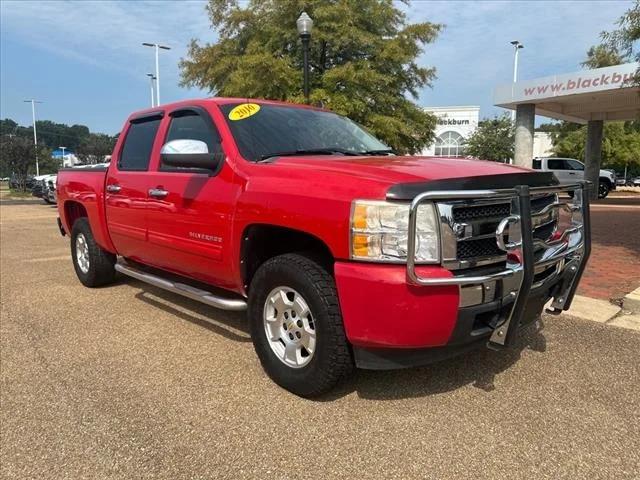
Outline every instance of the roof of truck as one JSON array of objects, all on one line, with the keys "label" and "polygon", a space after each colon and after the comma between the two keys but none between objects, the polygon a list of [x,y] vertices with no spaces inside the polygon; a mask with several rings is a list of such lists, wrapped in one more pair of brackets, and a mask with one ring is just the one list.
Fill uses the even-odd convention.
[{"label": "roof of truck", "polygon": [[327,109],[315,106],[277,100],[247,98],[223,97],[209,97],[211,98],[192,99],[169,103],[158,106],[140,110],[134,112],[128,117],[131,118],[166,110],[171,110],[177,108],[191,106],[204,106],[208,104],[212,104],[223,105],[231,103],[255,103],[263,105],[279,105],[300,108],[318,110],[329,111]]}]

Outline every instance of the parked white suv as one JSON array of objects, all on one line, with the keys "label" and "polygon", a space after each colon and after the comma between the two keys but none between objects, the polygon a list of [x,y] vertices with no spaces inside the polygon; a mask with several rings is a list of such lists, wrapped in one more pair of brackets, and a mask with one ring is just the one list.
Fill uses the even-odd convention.
[{"label": "parked white suv", "polygon": [[[565,185],[575,183],[584,179],[584,164],[576,159],[556,157],[533,158],[533,168],[537,170],[548,171],[554,173],[561,185]],[[608,195],[610,191],[616,189],[616,180],[615,173],[607,170],[600,170],[599,179],[599,187],[598,198],[604,198]]]}]

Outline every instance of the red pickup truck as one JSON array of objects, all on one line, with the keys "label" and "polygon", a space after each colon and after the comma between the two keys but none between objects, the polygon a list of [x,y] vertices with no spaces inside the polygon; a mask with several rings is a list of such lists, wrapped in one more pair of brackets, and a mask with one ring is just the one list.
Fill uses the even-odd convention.
[{"label": "red pickup truck", "polygon": [[323,109],[264,100],[217,98],[175,103],[135,113],[127,119],[108,167],[60,170],[58,180],[59,229],[70,236],[73,262],[79,280],[89,288],[111,283],[118,272],[221,309],[246,310],[256,352],[267,374],[279,385],[303,397],[325,393],[356,367],[374,369],[401,368],[439,360],[481,344],[497,349],[512,346],[520,326],[537,319],[547,301],[552,314],[568,308],[590,252],[588,195],[586,183],[560,186],[552,174],[487,161],[395,155],[391,149],[349,119]]}]

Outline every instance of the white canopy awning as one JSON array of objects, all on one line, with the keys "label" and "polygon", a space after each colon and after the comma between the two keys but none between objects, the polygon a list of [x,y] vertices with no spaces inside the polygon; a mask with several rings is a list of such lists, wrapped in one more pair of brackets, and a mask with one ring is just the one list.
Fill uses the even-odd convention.
[{"label": "white canopy awning", "polygon": [[634,75],[640,65],[635,62],[615,66],[546,77],[498,86],[494,93],[494,105],[513,110],[520,104],[535,104],[536,114],[552,118],[580,123],[585,123],[590,120],[632,120],[640,117],[640,88],[631,85]]}]

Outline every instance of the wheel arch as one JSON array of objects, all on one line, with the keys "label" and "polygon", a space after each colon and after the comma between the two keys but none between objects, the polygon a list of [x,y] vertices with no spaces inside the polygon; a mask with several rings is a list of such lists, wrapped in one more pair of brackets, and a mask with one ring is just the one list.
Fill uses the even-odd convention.
[{"label": "wheel arch", "polygon": [[608,184],[610,188],[613,184],[613,183],[610,178],[604,176],[600,176],[599,179],[599,183],[603,183],[604,182]]},{"label": "wheel arch", "polygon": [[82,203],[73,200],[69,200],[64,202],[65,228],[70,235],[70,233],[74,224],[79,218],[88,217],[88,213],[85,207]]},{"label": "wheel arch", "polygon": [[258,268],[267,260],[276,256],[288,253],[301,253],[320,264],[332,276],[335,258],[329,247],[323,240],[308,232],[296,229],[269,224],[250,224],[243,230],[240,252],[240,270],[243,287],[248,290],[254,275]]}]

